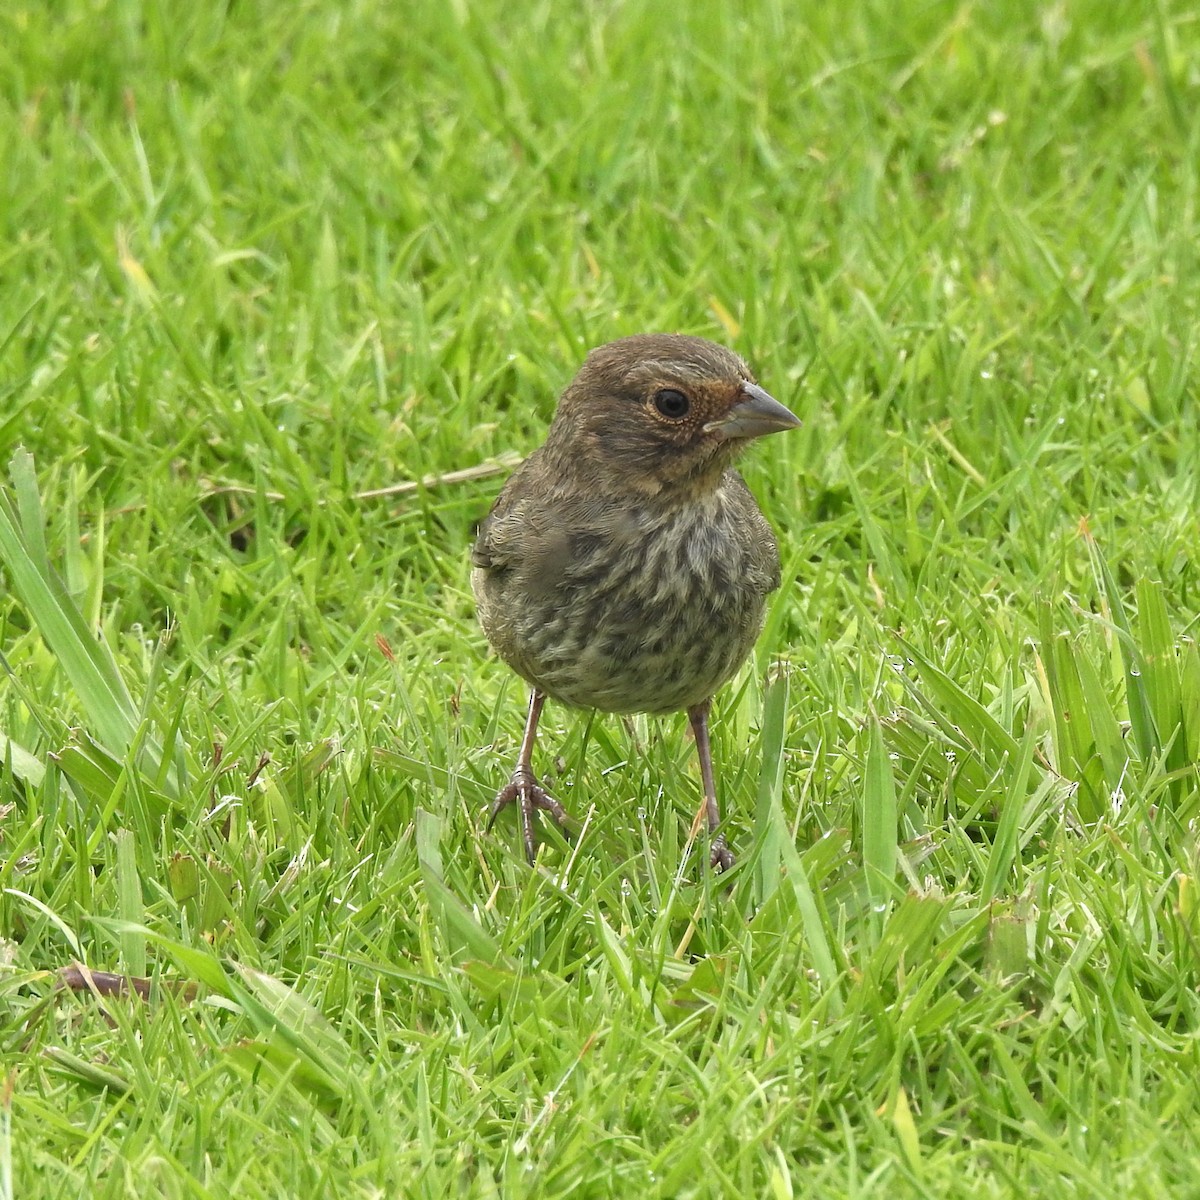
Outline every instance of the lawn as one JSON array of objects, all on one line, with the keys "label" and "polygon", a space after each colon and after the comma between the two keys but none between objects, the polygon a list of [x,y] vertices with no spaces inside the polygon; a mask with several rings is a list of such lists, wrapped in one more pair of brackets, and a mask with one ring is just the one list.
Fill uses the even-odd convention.
[{"label": "lawn", "polygon": [[[352,2],[8,0],[0,15],[0,1197],[1192,1197],[1200,1194],[1200,432],[1200,19],[1186,3],[748,3]],[[557,396],[591,346],[644,329],[694,332],[733,345],[805,426],[754,447],[743,472],[779,535],[785,571],[754,658],[714,708],[718,785],[739,867],[717,880],[688,836],[700,789],[685,718],[619,720],[547,706],[537,763],[581,828],[569,843],[546,824],[538,867],[526,866],[511,810],[485,834],[488,802],[511,768],[524,718],[525,688],[488,650],[473,618],[467,547],[509,468],[541,441]]]}]

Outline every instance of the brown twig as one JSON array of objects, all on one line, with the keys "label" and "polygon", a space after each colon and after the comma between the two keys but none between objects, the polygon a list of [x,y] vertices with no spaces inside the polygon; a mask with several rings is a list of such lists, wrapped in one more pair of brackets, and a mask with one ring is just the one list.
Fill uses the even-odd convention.
[{"label": "brown twig", "polygon": [[[504,452],[491,461],[442,473],[425,475],[419,480],[407,480],[384,487],[351,493],[349,499],[358,501],[410,494],[422,488],[430,489],[488,478],[509,471],[520,462],[520,456],[512,452]],[[241,484],[217,484],[205,481],[203,494],[204,498],[225,495],[261,496],[271,501],[281,501],[287,498],[285,494],[277,491],[262,491],[252,486]]]},{"label": "brown twig", "polygon": [[[92,970],[82,963],[75,962],[57,971],[57,987],[78,992],[87,992],[102,997],[126,996],[134,993],[143,999],[149,998],[152,984],[150,979]],[[164,981],[161,985],[187,1002],[196,996],[196,984],[185,981]]]},{"label": "brown twig", "polygon": [[[350,494],[349,500],[358,501],[410,494],[422,488],[429,489],[487,478],[509,471],[521,461],[521,455],[506,451],[487,462],[443,473],[426,475],[419,480],[407,480],[382,488],[366,490]],[[201,499],[223,496],[261,496],[268,501],[281,502],[288,498],[286,493],[272,490],[261,491],[253,486],[236,483],[219,483],[209,480],[201,480]],[[111,517],[145,510],[146,501],[138,501],[108,511],[107,515]],[[320,496],[317,503],[324,505],[328,501]],[[89,535],[83,534],[80,540],[86,543]]]}]

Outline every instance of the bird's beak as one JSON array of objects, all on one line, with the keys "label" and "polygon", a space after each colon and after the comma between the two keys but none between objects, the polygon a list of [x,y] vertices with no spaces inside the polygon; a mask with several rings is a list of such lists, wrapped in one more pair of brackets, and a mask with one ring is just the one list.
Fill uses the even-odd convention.
[{"label": "bird's beak", "polygon": [[722,440],[754,438],[772,433],[799,427],[802,423],[790,410],[776,400],[760,387],[750,382],[742,382],[740,390],[743,398],[733,406],[727,415],[704,426],[704,432],[715,434]]}]

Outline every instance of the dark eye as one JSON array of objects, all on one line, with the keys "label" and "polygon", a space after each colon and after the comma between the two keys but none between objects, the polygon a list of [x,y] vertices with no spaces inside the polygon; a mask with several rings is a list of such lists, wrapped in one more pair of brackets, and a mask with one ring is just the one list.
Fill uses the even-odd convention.
[{"label": "dark eye", "polygon": [[657,411],[665,417],[673,419],[679,419],[686,415],[690,407],[689,399],[684,393],[676,389],[666,388],[657,391],[654,398],[654,403]]}]

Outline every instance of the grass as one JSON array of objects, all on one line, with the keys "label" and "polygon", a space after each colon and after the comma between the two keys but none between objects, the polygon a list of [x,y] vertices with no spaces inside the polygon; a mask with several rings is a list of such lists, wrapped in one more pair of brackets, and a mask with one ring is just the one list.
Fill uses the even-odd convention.
[{"label": "grass", "polygon": [[[632,3],[192,5],[14,0],[0,15],[0,651],[0,1196],[78,1196],[1185,1196],[1200,1193],[1200,969],[1197,332],[1200,21],[1186,4],[812,6]],[[585,832],[569,846],[548,827],[539,869],[524,866],[514,821],[481,828],[521,736],[524,690],[486,651],[472,616],[465,550],[508,465],[541,440],[555,397],[589,346],[641,329],[685,329],[733,343],[806,424],[749,455],[745,473],[780,534],[786,573],[753,664],[718,700],[715,756],[739,867],[725,890],[686,839],[699,788],[682,718],[632,725],[549,707],[538,762]]]}]

